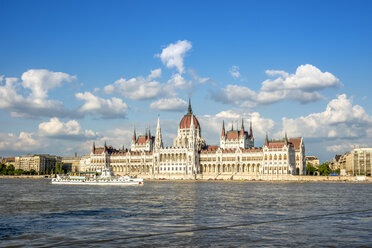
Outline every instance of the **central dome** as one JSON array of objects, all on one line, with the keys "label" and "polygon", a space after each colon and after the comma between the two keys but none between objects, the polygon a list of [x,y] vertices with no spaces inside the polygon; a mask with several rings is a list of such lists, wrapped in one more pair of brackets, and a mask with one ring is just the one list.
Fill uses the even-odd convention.
[{"label": "central dome", "polygon": [[199,128],[199,123],[197,119],[194,115],[191,114],[193,113],[187,113],[182,119],[180,122],[179,127],[179,128],[183,129],[188,128],[190,128],[191,123],[191,119],[193,120],[195,128]]},{"label": "central dome", "polygon": [[200,128],[200,127],[199,123],[197,119],[192,113],[191,104],[189,99],[188,113],[184,116],[180,122],[179,127],[179,128],[183,129],[190,128],[191,123],[191,119],[193,120],[195,128]]}]

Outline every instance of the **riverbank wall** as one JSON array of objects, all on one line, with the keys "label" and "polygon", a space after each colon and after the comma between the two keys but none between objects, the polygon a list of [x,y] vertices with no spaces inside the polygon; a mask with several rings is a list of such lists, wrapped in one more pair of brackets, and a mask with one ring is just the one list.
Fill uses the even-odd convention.
[{"label": "riverbank wall", "polygon": [[236,181],[280,181],[303,182],[357,182],[372,182],[372,177],[343,176],[315,176],[293,175],[243,175],[221,174],[205,174],[195,175],[173,174],[167,174],[145,175],[140,175],[142,174],[136,176],[146,179],[165,180],[213,180]]},{"label": "riverbank wall", "polygon": [[27,179],[38,179],[51,178],[50,176],[46,175],[0,175],[0,179],[9,178]]},{"label": "riverbank wall", "polygon": [[[156,174],[152,175],[148,174],[144,174],[132,175],[133,176],[147,180],[199,180],[208,181],[212,180],[231,181],[262,181],[285,182],[367,182],[372,183],[372,177],[356,176],[314,176],[292,175],[249,175],[215,174],[209,174],[188,175],[182,174]],[[0,179],[8,178],[27,179],[40,179],[51,178],[47,175],[13,175],[15,176],[7,175],[0,175]]]}]

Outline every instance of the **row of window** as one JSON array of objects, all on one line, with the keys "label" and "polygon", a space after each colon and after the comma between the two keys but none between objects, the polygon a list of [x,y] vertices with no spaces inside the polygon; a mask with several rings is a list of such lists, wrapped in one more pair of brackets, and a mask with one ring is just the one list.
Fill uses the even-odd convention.
[{"label": "row of window", "polygon": [[[182,172],[186,170],[186,167],[160,167],[160,171],[163,172],[174,172],[177,171],[175,172],[179,171]],[[188,167],[188,170],[191,171],[191,167]]]}]

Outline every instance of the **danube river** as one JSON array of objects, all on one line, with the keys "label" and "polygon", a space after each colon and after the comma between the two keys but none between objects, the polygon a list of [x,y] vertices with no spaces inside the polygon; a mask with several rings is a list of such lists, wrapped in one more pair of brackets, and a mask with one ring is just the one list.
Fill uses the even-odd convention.
[{"label": "danube river", "polygon": [[13,179],[0,179],[0,246],[54,247],[58,246],[75,247],[182,246],[204,247],[225,246],[291,246],[295,247],[312,246],[335,246],[339,247],[372,246],[372,184],[336,183],[304,183],[226,182],[206,181],[183,182],[161,181],[147,182],[142,186],[69,186],[49,184],[49,180]]}]

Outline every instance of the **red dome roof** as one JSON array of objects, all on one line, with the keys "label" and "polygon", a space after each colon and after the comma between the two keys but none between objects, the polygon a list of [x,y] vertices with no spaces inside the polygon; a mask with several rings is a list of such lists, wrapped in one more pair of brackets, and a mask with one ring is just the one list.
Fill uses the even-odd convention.
[{"label": "red dome roof", "polygon": [[179,127],[180,128],[190,128],[191,120],[192,117],[193,119],[193,120],[195,128],[199,128],[200,126],[198,121],[196,117],[190,113],[187,113],[182,119],[180,122]]}]

